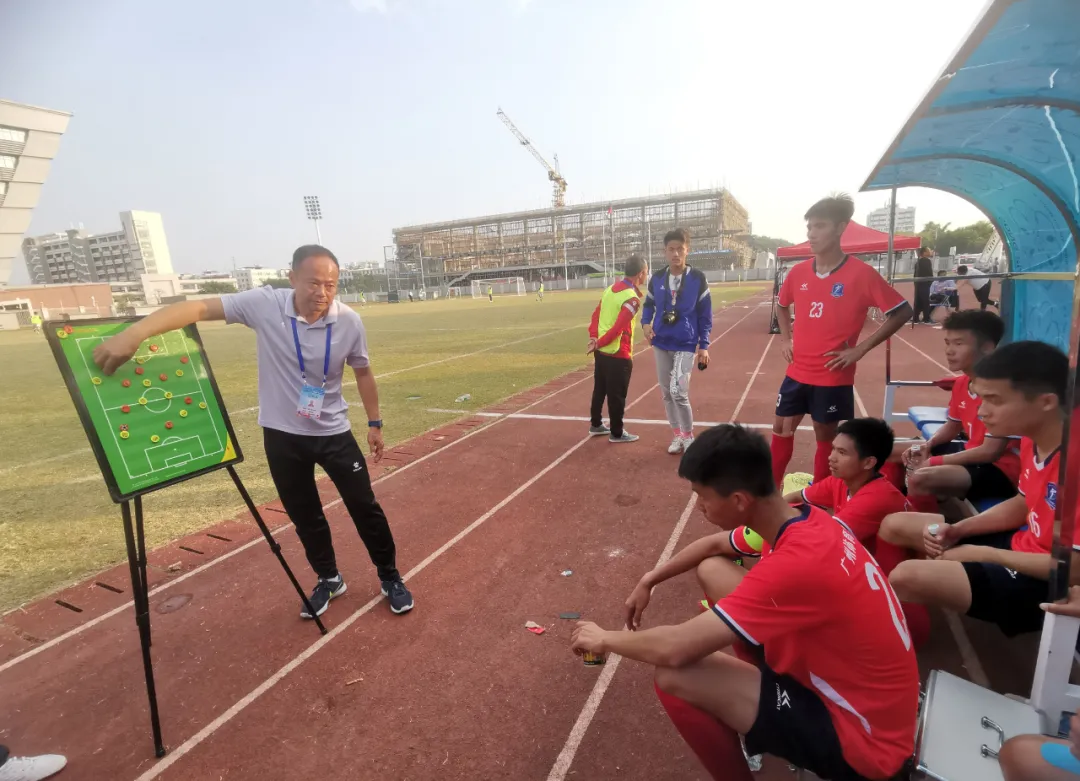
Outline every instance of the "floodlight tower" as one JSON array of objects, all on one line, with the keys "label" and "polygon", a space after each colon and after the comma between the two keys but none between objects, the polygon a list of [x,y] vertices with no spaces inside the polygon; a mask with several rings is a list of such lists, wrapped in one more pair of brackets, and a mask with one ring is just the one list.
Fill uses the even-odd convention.
[{"label": "floodlight tower", "polygon": [[308,220],[313,220],[315,224],[317,239],[317,244],[322,244],[319,222],[322,218],[321,209],[318,196],[304,196],[303,199]]}]

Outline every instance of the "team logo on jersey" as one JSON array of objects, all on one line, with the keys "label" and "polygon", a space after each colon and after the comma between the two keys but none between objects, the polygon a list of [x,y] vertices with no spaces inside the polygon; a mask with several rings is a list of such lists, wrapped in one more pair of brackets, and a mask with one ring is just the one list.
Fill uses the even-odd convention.
[{"label": "team logo on jersey", "polygon": [[800,287],[800,291],[807,291],[808,289],[808,283],[804,282],[805,283],[802,283]]},{"label": "team logo on jersey", "polygon": [[1046,491],[1045,500],[1050,509],[1056,509],[1056,505],[1058,490],[1056,483],[1052,482],[1047,484]]},{"label": "team logo on jersey", "polygon": [[842,297],[844,292],[844,285],[841,283],[837,283],[832,286],[831,294],[833,298],[837,298]]}]

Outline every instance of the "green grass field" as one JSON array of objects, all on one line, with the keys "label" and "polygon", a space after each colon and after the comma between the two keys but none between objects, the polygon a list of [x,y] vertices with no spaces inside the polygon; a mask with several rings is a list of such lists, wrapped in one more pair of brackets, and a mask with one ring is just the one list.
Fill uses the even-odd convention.
[{"label": "green grass field", "polygon": [[[0,333],[0,365],[4,366],[0,398],[0,521],[0,613],[126,559],[118,507],[110,499],[72,403],[43,335],[25,331]],[[586,325],[601,291],[550,292],[542,304],[531,296],[498,298],[494,301],[466,299],[368,307],[360,310],[367,328],[372,362],[379,382],[388,446],[454,420],[457,416],[428,409],[461,410],[462,416],[585,365]],[[255,335],[241,326],[207,324],[200,327],[207,352],[246,459],[238,469],[257,504],[273,500],[276,495],[266,467],[256,415]],[[146,496],[147,546],[154,547],[239,514],[243,506],[228,476],[222,471]],[[762,285],[714,287],[714,304],[740,299],[765,289]],[[354,384],[346,388],[346,399],[357,408],[352,417],[363,425],[364,416]],[[472,397],[466,404],[454,400],[466,393]]]}]

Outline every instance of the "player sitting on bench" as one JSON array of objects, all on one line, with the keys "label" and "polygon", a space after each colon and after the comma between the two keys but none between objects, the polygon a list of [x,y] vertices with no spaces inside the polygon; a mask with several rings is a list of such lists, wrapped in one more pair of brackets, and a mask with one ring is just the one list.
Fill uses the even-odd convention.
[{"label": "player sitting on bench", "polygon": [[[657,693],[678,730],[714,778],[730,781],[752,781],[738,737],[744,733],[749,754],[770,753],[831,780],[889,779],[897,775],[913,753],[919,682],[911,639],[896,597],[870,555],[846,526],[811,505],[790,506],[774,485],[769,445],[759,435],[737,425],[720,425],[707,431],[686,449],[678,473],[691,483],[705,518],[713,525],[755,529],[765,541],[767,553],[750,572],[715,556],[702,558],[697,573],[714,603],[713,609],[679,625],[609,632],[588,621],[577,624],[571,642],[575,652],[613,653],[654,666]],[[730,647],[738,658],[722,652]]]},{"label": "player sitting on bench", "polygon": [[[994,351],[1004,334],[1005,326],[1000,317],[988,311],[966,310],[950,314],[943,323],[946,357],[950,370],[962,373],[953,385],[948,410],[948,421],[916,452],[913,447],[905,451],[902,461],[911,472],[908,481],[908,494],[914,508],[926,512],[938,512],[937,497],[954,497],[974,502],[1009,499],[1015,495],[1020,471],[1019,442],[1015,439],[987,435],[986,426],[979,418],[980,398],[971,389],[974,367],[978,360]],[[965,502],[941,507],[950,518],[960,519],[974,514]],[[947,445],[962,434],[968,438],[961,451],[932,455],[931,451]]]},{"label": "player sitting on bench", "polygon": [[1022,435],[1019,494],[979,514],[949,526],[940,514],[906,513],[886,517],[879,535],[886,541],[925,553],[928,560],[909,560],[898,565],[889,577],[901,600],[944,607],[997,625],[1008,636],[1039,630],[1044,620],[1040,605],[1047,595],[1058,493],[1059,451],[1062,439],[1065,396],[1069,370],[1067,357],[1058,349],[1042,342],[1024,341],[1004,345],[978,362],[974,368],[975,389],[982,399],[981,413],[988,432],[995,437]]}]

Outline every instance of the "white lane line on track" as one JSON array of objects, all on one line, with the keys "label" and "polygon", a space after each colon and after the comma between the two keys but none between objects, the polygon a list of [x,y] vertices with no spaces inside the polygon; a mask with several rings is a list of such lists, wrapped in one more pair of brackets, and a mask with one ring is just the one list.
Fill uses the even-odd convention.
[{"label": "white lane line on track", "polygon": [[[547,777],[547,781],[564,781],[572,765],[578,749],[614,677],[622,658],[616,654],[611,654],[576,720],[564,745]],[[691,496],[672,532],[655,566],[662,566],[671,556],[682,534],[696,504],[696,496]]]}]

